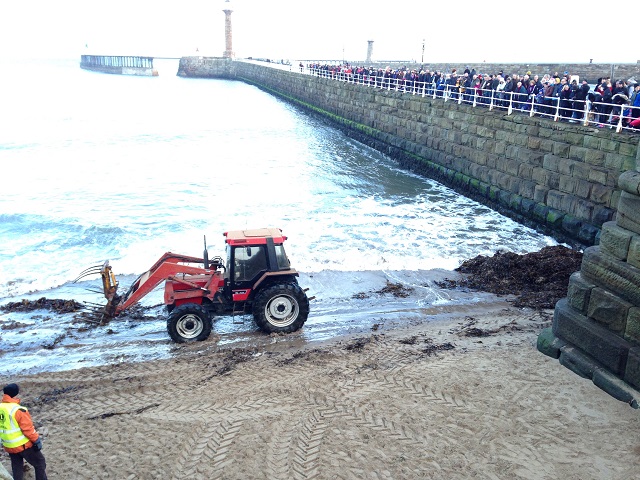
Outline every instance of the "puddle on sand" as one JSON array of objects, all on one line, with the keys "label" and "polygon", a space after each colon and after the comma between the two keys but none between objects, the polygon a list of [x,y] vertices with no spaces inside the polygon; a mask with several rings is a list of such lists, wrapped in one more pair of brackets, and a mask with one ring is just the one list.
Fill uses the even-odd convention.
[{"label": "puddle on sand", "polygon": [[[57,314],[48,310],[3,313],[0,318],[0,375],[13,375],[74,369],[90,366],[151,360],[237,347],[274,350],[279,347],[304,346],[351,334],[392,329],[405,325],[438,320],[454,315],[471,314],[500,302],[495,296],[480,292],[439,289],[434,282],[458,277],[458,273],[442,270],[424,271],[393,271],[343,272],[327,271],[300,275],[299,282],[303,288],[309,288],[308,295],[317,297],[311,301],[311,314],[301,331],[286,335],[266,335],[255,326],[250,316],[235,317],[225,316],[216,318],[212,334],[208,340],[191,344],[176,344],[170,340],[166,331],[166,319],[161,287],[144,299],[142,318],[123,315],[103,326],[93,326],[77,321],[74,313]],[[56,289],[4,300],[2,304],[23,299],[60,298],[99,303],[99,297],[85,288],[95,286],[89,282],[83,285],[66,285]]]}]

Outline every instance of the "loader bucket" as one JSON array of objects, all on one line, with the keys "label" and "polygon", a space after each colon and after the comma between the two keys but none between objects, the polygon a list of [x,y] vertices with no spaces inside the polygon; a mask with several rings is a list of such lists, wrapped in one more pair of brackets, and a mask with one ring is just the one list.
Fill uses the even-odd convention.
[{"label": "loader bucket", "polygon": [[100,274],[102,282],[104,296],[107,300],[107,304],[103,307],[94,304],[86,306],[91,312],[91,316],[102,323],[106,319],[112,319],[116,314],[116,309],[119,299],[117,293],[118,283],[107,259],[102,265],[95,265],[84,270],[74,281],[74,283],[85,277],[96,274]]}]

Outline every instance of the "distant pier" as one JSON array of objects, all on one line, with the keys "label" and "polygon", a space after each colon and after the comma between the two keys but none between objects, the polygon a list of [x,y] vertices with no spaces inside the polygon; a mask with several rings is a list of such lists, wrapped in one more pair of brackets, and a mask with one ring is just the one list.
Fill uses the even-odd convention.
[{"label": "distant pier", "polygon": [[96,71],[104,73],[126,75],[153,76],[157,76],[158,72],[153,68],[153,57],[129,56],[116,56],[94,55],[81,55],[80,67],[84,69]]}]

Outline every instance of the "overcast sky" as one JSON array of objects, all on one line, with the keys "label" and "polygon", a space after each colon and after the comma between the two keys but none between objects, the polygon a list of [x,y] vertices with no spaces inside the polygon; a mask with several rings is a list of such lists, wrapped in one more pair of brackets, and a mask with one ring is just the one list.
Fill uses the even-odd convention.
[{"label": "overcast sky", "polygon": [[[541,13],[549,10],[542,3],[522,2],[488,4],[469,0],[459,0],[450,4],[423,1],[387,2],[352,0],[232,0],[233,45],[236,56],[278,59],[329,59],[358,61],[366,58],[368,40],[374,40],[373,60],[421,60],[424,39],[424,62],[497,62],[554,62],[635,63],[640,57],[640,50],[616,43],[615,26],[600,22],[597,28],[607,28],[606,41],[602,41],[593,22],[577,21],[573,10],[552,8],[553,15]],[[223,0],[113,0],[103,2],[86,0],[6,0],[0,9],[0,57],[21,55],[76,58],[82,53],[164,56],[185,56],[195,54],[221,56],[225,48]],[[563,20],[560,12],[565,12],[570,17]]]}]

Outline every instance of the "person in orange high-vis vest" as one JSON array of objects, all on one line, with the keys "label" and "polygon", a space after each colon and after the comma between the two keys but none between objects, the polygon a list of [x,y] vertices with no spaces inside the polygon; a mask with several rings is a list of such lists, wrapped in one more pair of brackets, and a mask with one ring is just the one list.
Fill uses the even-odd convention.
[{"label": "person in orange high-vis vest", "polygon": [[17,397],[20,388],[15,383],[4,386],[2,401],[0,405],[0,437],[3,446],[10,456],[14,480],[23,480],[24,459],[34,467],[36,480],[47,480],[45,458],[42,452],[42,441],[35,429],[30,415],[27,409],[20,405],[20,401]]}]

